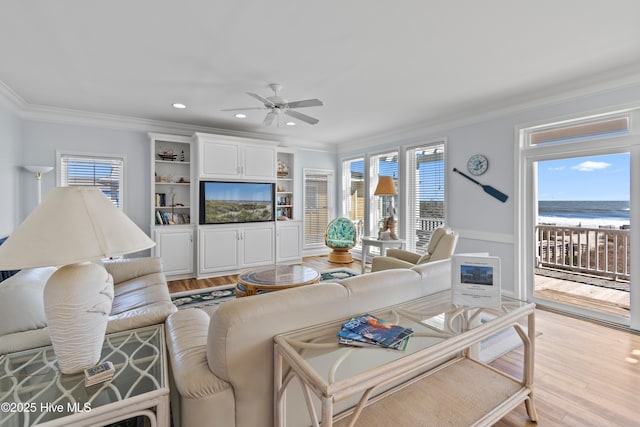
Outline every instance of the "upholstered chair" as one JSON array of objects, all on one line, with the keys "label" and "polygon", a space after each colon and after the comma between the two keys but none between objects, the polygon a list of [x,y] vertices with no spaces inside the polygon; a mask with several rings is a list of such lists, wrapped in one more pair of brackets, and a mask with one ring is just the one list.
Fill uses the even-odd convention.
[{"label": "upholstered chair", "polygon": [[329,255],[328,260],[333,263],[350,263],[354,261],[349,250],[354,247],[357,240],[357,231],[355,226],[349,218],[340,217],[331,221],[328,226],[324,236],[326,246],[330,247],[332,251]]},{"label": "upholstered chair", "polygon": [[388,249],[385,256],[373,257],[371,272],[390,269],[405,268],[410,268],[420,264],[428,263],[428,262],[450,258],[453,254],[458,240],[458,233],[445,227],[442,227],[435,230],[432,235],[428,245],[426,254],[419,254],[400,249]]}]

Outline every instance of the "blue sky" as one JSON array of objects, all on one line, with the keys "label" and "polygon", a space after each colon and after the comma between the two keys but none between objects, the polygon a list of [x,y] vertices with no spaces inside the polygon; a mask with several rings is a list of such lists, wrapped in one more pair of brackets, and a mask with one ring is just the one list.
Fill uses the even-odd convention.
[{"label": "blue sky", "polygon": [[220,200],[229,201],[233,200],[250,201],[267,201],[271,200],[272,188],[271,184],[257,183],[230,183],[210,182],[206,184],[205,200]]},{"label": "blue sky", "polygon": [[629,200],[630,194],[630,158],[628,153],[608,155],[583,157],[538,162],[538,200]]}]

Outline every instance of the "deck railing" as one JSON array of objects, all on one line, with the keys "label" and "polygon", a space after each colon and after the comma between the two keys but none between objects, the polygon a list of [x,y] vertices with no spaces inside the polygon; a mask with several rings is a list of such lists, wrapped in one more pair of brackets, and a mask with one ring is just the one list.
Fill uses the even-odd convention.
[{"label": "deck railing", "polygon": [[628,281],[630,277],[630,229],[572,227],[550,225],[538,225],[536,229],[537,241],[537,263],[539,267],[546,267],[562,269],[604,277],[614,280]]}]

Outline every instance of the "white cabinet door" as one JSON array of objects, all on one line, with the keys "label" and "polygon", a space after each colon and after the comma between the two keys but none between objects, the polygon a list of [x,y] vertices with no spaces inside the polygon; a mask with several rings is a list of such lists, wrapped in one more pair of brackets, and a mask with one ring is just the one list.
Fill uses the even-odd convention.
[{"label": "white cabinet door", "polygon": [[193,228],[168,228],[158,229],[155,232],[155,238],[156,244],[155,251],[155,255],[160,257],[162,261],[163,271],[167,276],[189,274],[193,274],[193,255],[194,251],[193,242]]},{"label": "white cabinet door", "polygon": [[223,178],[262,180],[273,180],[276,176],[276,148],[271,146],[248,145],[234,142],[214,141],[201,141],[199,145],[199,177],[204,178]]},{"label": "white cabinet door", "polygon": [[236,143],[212,142],[200,142],[200,176],[204,178],[214,178],[219,177],[236,178],[240,175],[241,171],[242,146]]},{"label": "white cabinet door", "polygon": [[242,259],[244,267],[249,266],[262,265],[274,262],[274,253],[275,249],[274,244],[274,225],[246,228],[242,232],[242,251],[243,255]]},{"label": "white cabinet door", "polygon": [[248,145],[243,147],[244,149],[244,166],[242,172],[243,177],[249,179],[274,179],[276,176],[276,151],[275,147],[261,146],[254,146]]},{"label": "white cabinet door", "polygon": [[297,261],[301,261],[301,223],[297,221],[285,221],[277,223],[277,262]]},{"label": "white cabinet door", "polygon": [[199,266],[198,270],[199,274],[205,274],[219,271],[230,270],[234,270],[240,266],[239,253],[239,231],[236,229],[208,229],[200,229],[199,236]]}]

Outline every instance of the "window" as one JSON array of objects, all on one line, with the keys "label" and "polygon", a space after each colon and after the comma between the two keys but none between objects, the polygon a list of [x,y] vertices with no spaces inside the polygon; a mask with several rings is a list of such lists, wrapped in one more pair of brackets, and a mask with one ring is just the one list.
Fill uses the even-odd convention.
[{"label": "window", "polygon": [[445,221],[444,211],[445,191],[444,185],[445,169],[445,149],[443,141],[411,148],[406,150],[407,166],[407,198],[408,202],[407,223],[407,247],[419,253],[425,253],[432,233],[435,229],[444,225]]},{"label": "window", "polygon": [[626,114],[620,117],[610,117],[590,119],[583,119],[573,123],[565,123],[546,125],[544,127],[531,129],[529,135],[529,142],[531,146],[536,146],[546,144],[567,142],[599,137],[610,136],[629,133],[630,117]]},{"label": "window", "polygon": [[333,175],[332,171],[304,169],[304,248],[309,248],[324,247],[324,234],[329,223],[333,208],[330,195],[330,190],[333,185]]},{"label": "window", "polygon": [[[364,165],[364,158],[358,158],[343,161],[343,214],[355,223],[358,234],[358,241],[363,236],[365,215],[365,188]],[[357,242],[356,246],[359,247],[361,243]]]},{"label": "window", "polygon": [[119,208],[123,207],[124,158],[120,157],[111,157],[88,155],[80,154],[58,153],[59,163],[59,182],[60,186],[92,186],[97,187]]},{"label": "window", "polygon": [[[389,216],[389,209],[392,208],[398,211],[398,193],[400,190],[398,179],[398,151],[385,153],[371,156],[371,192],[373,196],[371,207],[371,224],[372,226],[371,235],[377,236],[379,230],[383,227],[385,218]],[[378,196],[374,195],[378,182],[379,176],[392,176],[396,189],[396,194],[392,196]]]}]

